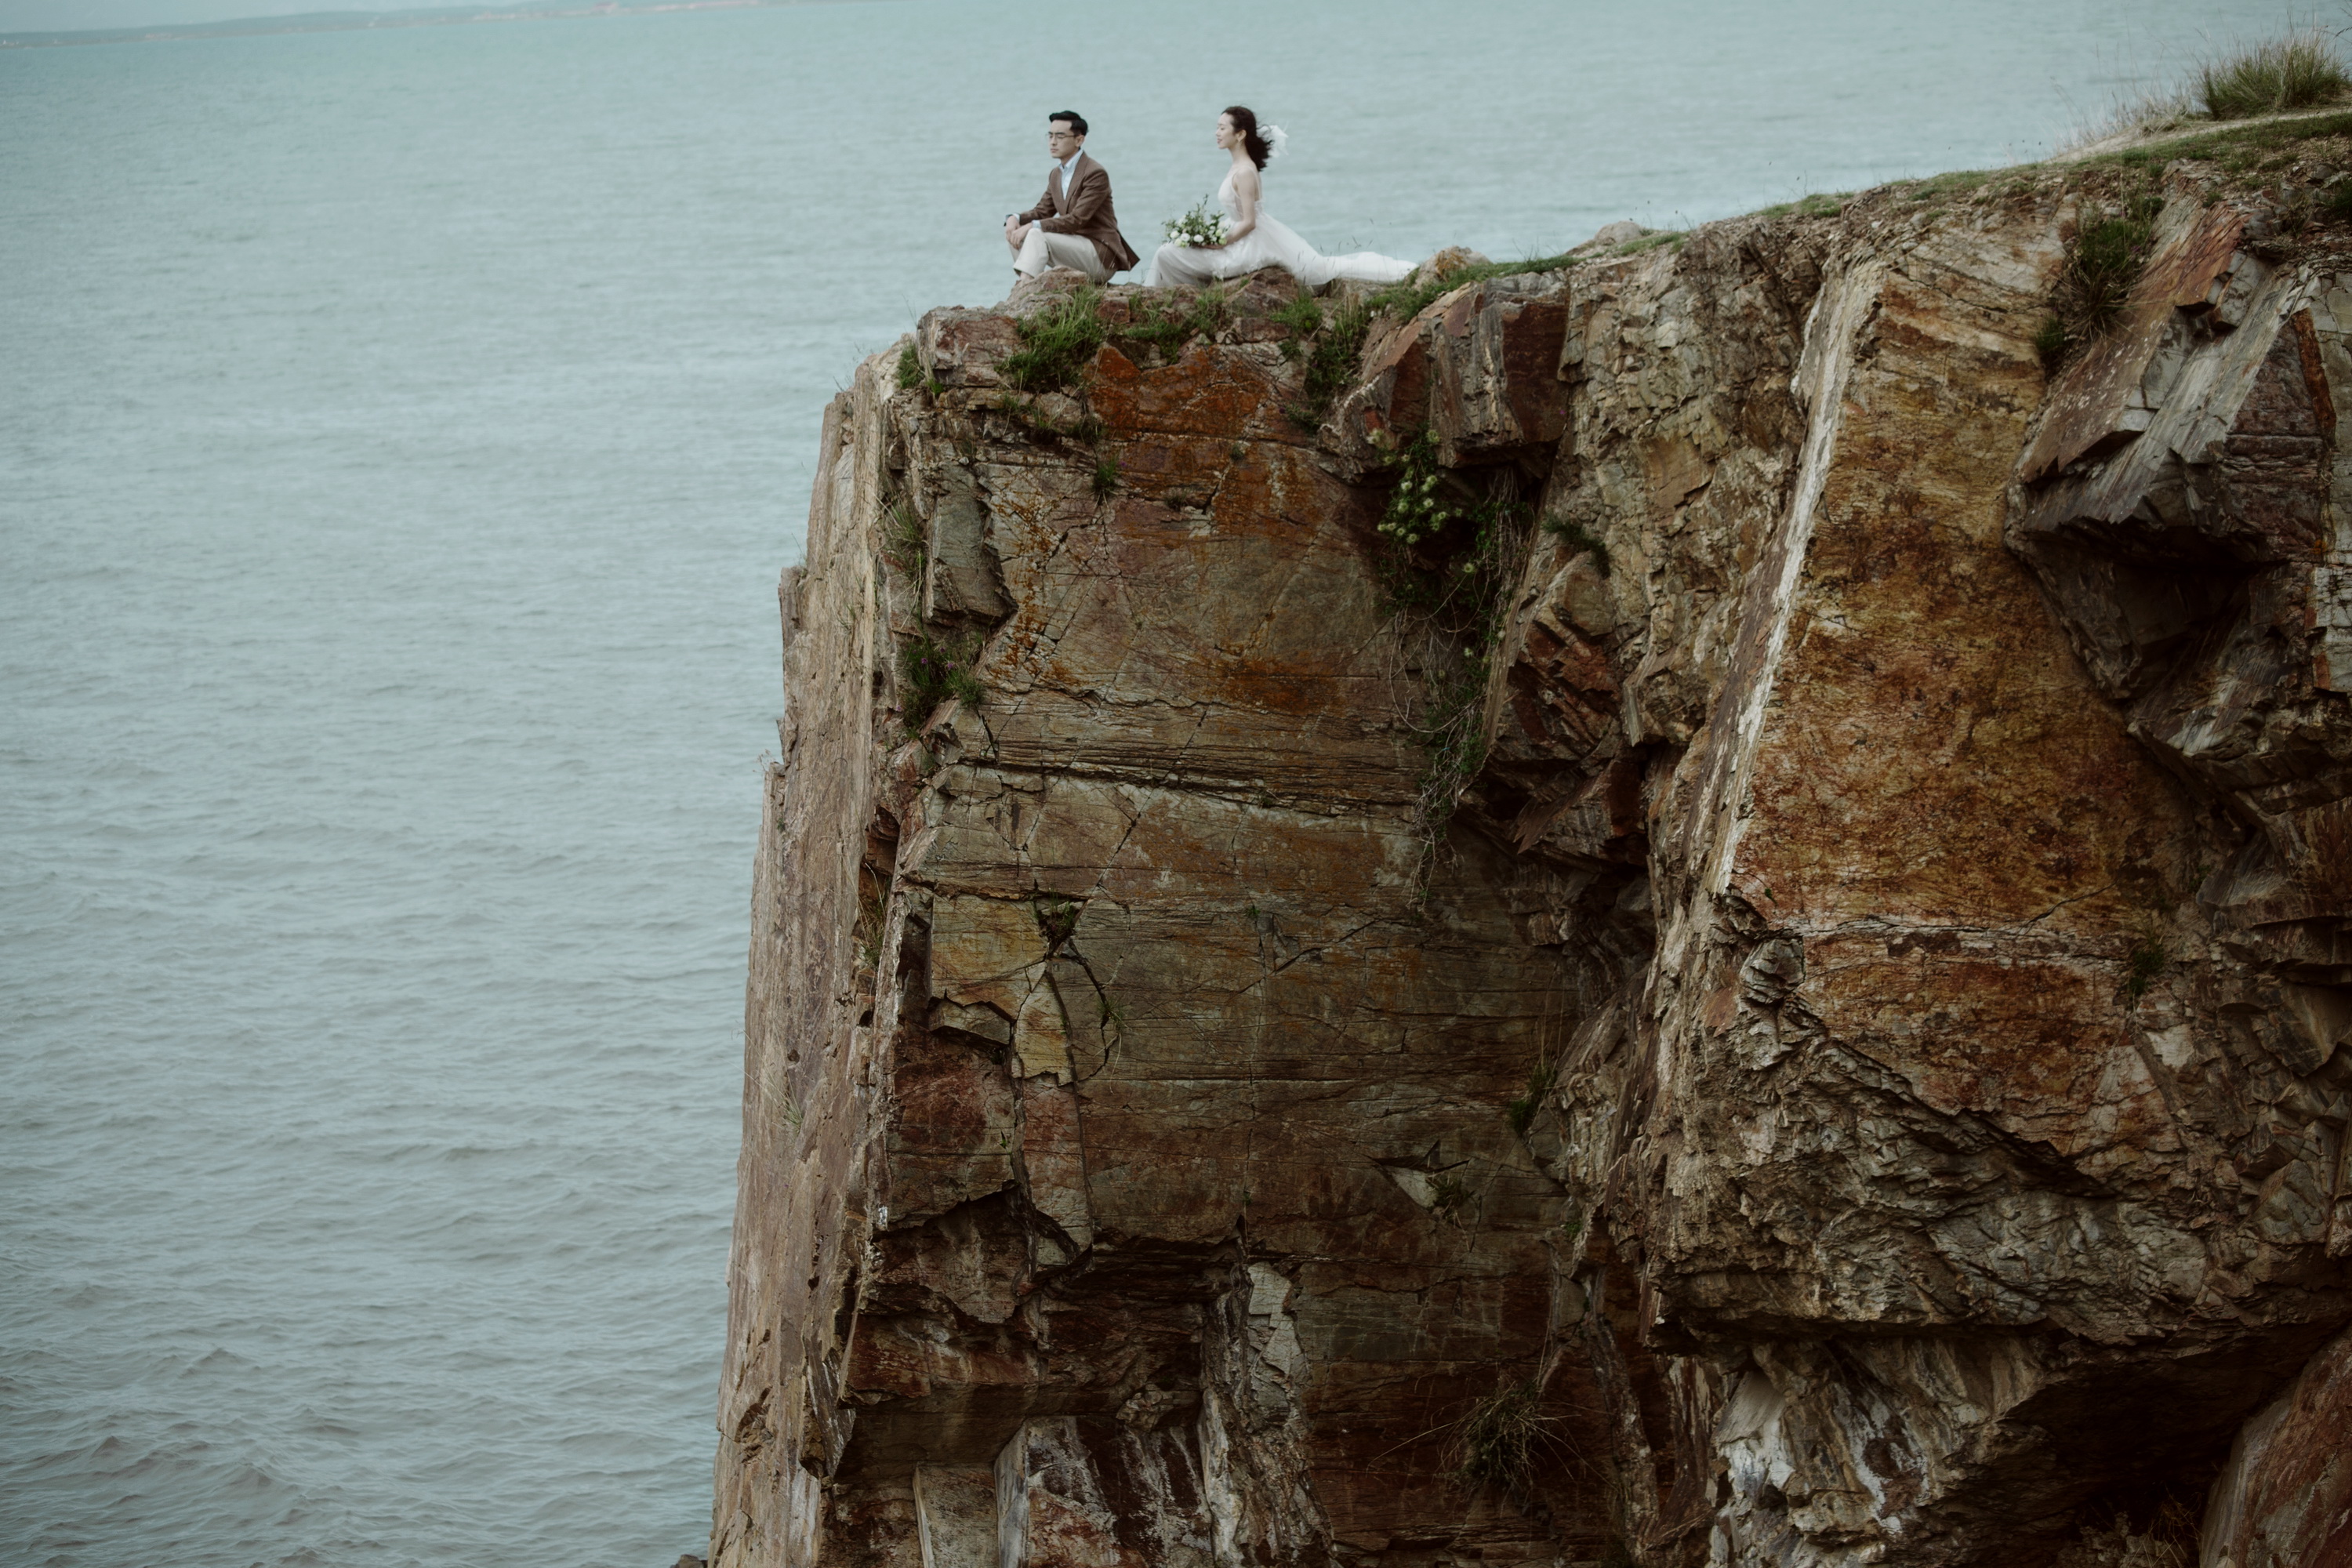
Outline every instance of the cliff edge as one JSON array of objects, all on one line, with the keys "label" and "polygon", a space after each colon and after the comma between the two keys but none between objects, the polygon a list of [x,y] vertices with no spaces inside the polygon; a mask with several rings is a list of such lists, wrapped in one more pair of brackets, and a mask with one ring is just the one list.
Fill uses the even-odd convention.
[{"label": "cliff edge", "polygon": [[[2317,1567],[2352,1562],[2352,237],[2312,194],[2352,146],[2332,120],[2286,142],[1930,182],[1383,297],[1303,300],[1278,273],[1212,299],[1046,278],[994,310],[937,310],[828,410],[803,565],[782,580],[786,705],[757,859],[741,1162],[710,1560],[728,1568],[1239,1568],[1243,1563]],[[2070,337],[2051,318],[2094,228],[2136,223],[2129,294]]]}]

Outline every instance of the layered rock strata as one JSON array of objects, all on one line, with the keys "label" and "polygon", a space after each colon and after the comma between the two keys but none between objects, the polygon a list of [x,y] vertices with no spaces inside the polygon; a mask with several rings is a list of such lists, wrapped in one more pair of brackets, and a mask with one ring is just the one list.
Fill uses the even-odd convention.
[{"label": "layered rock strata", "polygon": [[[1482,279],[1370,331],[1355,381],[1309,428],[1283,278],[1254,279],[1215,330],[1163,352],[1121,331],[1167,303],[1140,289],[1103,297],[1110,338],[1064,391],[1015,393],[1004,363],[1074,279],[924,320],[911,353],[870,361],[828,413],[805,561],[783,579],[786,709],[761,835],[712,1563],[734,1567],[1507,1563],[1910,1565],[2174,1561],[2305,1568],[2343,1561],[2352,1087],[2352,263],[2261,244],[2271,220],[2179,169],[2125,319],[2053,377],[2032,340],[2095,184],[2024,178],[1933,213],[1885,197],[1829,219],[1744,219],[1545,274]],[[1407,551],[1379,530],[1403,450],[1423,433],[1470,524]],[[1467,619],[1426,609],[1451,573],[1494,588]]]}]

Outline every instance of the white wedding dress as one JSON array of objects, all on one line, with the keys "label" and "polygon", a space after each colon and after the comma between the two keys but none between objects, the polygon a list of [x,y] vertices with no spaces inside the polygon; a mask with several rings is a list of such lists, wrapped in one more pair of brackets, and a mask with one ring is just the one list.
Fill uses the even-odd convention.
[{"label": "white wedding dress", "polygon": [[[1278,266],[1291,272],[1305,286],[1315,289],[1341,277],[1378,283],[1398,282],[1412,270],[1413,264],[1370,251],[1330,257],[1322,256],[1288,227],[1272,216],[1261,199],[1254,229],[1238,242],[1218,248],[1192,247],[1172,243],[1163,244],[1153,257],[1145,279],[1150,285],[1196,287],[1216,280],[1242,277],[1267,266]],[[1240,226],[1240,214],[1232,169],[1216,193],[1230,229]]]}]

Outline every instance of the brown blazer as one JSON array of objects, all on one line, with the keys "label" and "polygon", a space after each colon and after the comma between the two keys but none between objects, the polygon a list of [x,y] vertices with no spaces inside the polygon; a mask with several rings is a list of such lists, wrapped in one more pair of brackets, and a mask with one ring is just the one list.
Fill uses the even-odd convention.
[{"label": "brown blazer", "polygon": [[1047,185],[1038,204],[1017,216],[1022,224],[1034,224],[1048,233],[1081,236],[1092,241],[1108,273],[1135,268],[1139,258],[1118,230],[1113,206],[1111,188],[1107,170],[1082,151],[1075,166],[1072,192],[1066,195],[1062,188],[1062,171],[1058,165],[1049,171]]}]

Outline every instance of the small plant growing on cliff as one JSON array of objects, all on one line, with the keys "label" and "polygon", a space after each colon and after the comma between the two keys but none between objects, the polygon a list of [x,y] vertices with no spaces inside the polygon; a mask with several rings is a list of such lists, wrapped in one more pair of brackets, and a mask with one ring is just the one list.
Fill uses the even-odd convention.
[{"label": "small plant growing on cliff", "polygon": [[1424,429],[1396,455],[1397,483],[1377,528],[1401,546],[1410,549],[1468,515],[1466,507],[1459,503],[1448,475],[1439,462],[1435,433]]},{"label": "small plant growing on cliff", "polygon": [[1105,431],[1101,422],[1087,414],[1066,424],[1054,419],[1029,399],[1009,391],[999,394],[991,406],[1017,423],[1035,437],[1091,446],[1098,442]]},{"label": "small plant growing on cliff", "polygon": [[1458,1209],[1465,1203],[1469,1195],[1466,1184],[1461,1178],[1448,1174],[1436,1177],[1430,1184],[1432,1209],[1442,1214],[1450,1214]]},{"label": "small plant growing on cliff", "polygon": [[1328,314],[1313,298],[1302,294],[1273,316],[1289,333],[1281,346],[1286,358],[1295,361],[1304,355],[1306,363],[1301,399],[1285,410],[1294,424],[1306,430],[1319,426],[1333,401],[1355,375],[1373,314],[1363,300],[1347,298]]},{"label": "small plant growing on cliff", "polygon": [[877,967],[887,913],[888,889],[886,883],[861,868],[859,879],[861,898],[859,910],[854,930],[859,968],[869,971]]},{"label": "small plant growing on cliff", "polygon": [[1075,388],[1087,365],[1104,342],[1108,331],[1098,314],[1100,290],[1083,287],[1049,304],[1015,324],[1023,346],[1004,359],[999,371],[1009,384],[1022,391],[1037,392]]},{"label": "small plant growing on cliff", "polygon": [[1372,316],[1365,305],[1352,299],[1342,301],[1328,317],[1308,357],[1304,391],[1311,405],[1322,412],[1355,375]]},{"label": "small plant growing on cliff", "polygon": [[1595,567],[1602,577],[1609,577],[1612,571],[1612,562],[1607,543],[1580,520],[1556,514],[1546,518],[1542,525],[1545,531],[1564,542],[1575,552],[1589,552],[1593,556]]},{"label": "small plant growing on cliff", "polygon": [[1187,306],[1165,305],[1150,308],[1136,321],[1116,331],[1115,336],[1122,342],[1136,343],[1156,354],[1163,363],[1174,363],[1185,344],[1193,339],[1213,337],[1227,324],[1229,295],[1222,286],[1211,286],[1201,290]]},{"label": "small plant growing on cliff", "polygon": [[883,554],[891,565],[906,575],[919,577],[927,563],[927,535],[925,527],[903,497],[888,501],[884,508]]},{"label": "small plant growing on cliff", "polygon": [[1551,1430],[1556,1421],[1542,1412],[1539,1388],[1533,1379],[1507,1386],[1475,1402],[1453,1426],[1448,1446],[1451,1474],[1465,1485],[1496,1485],[1518,1500],[1528,1496],[1538,1446],[1559,1441]]},{"label": "small plant growing on cliff", "polygon": [[1507,1105],[1507,1116],[1513,1131],[1525,1137],[1555,1079],[1555,1068],[1539,1060],[1530,1070],[1525,1093],[1509,1100]]},{"label": "small plant growing on cliff", "polygon": [[1484,728],[1484,700],[1495,639],[1488,634],[1471,648],[1454,676],[1434,685],[1433,722],[1424,729],[1430,761],[1422,779],[1418,816],[1433,842],[1443,835],[1465,790],[1482,769],[1486,753]]},{"label": "small plant growing on cliff", "polygon": [[2151,930],[2142,933],[2126,956],[2125,988],[2127,996],[2134,1002],[2139,1000],[2168,965],[2168,956],[2157,933]]},{"label": "small plant growing on cliff", "polygon": [[2155,222],[2163,206],[2162,196],[2149,189],[2127,198],[2120,208],[2083,223],[2063,267],[2052,300],[2052,315],[2037,331],[2033,343],[2047,367],[2053,368],[2074,349],[2108,331],[2119,321],[2151,251]]},{"label": "small plant growing on cliff", "polygon": [[1062,895],[1045,895],[1035,904],[1035,915],[1041,932],[1046,939],[1049,952],[1056,950],[1074,934],[1083,906],[1076,900]]},{"label": "small plant growing on cliff", "polygon": [[904,720],[910,732],[918,732],[939,705],[951,697],[961,700],[967,707],[978,708],[986,693],[973,668],[980,639],[976,633],[937,640],[927,631],[901,646],[900,674]]},{"label": "small plant growing on cliff", "polygon": [[910,390],[924,384],[925,376],[919,356],[914,345],[910,342],[903,347],[896,367],[897,384],[900,390]]},{"label": "small plant growing on cliff", "polygon": [[1285,357],[1295,359],[1305,342],[1322,330],[1325,319],[1321,305],[1312,295],[1302,292],[1270,315],[1270,320],[1284,328],[1286,335],[1281,346]]},{"label": "small plant growing on cliff", "polygon": [[1099,502],[1108,500],[1119,489],[1119,467],[1115,458],[1106,456],[1098,459],[1093,475],[1092,489],[1096,500]]},{"label": "small plant growing on cliff", "polygon": [[1486,760],[1485,719],[1487,681],[1503,631],[1503,597],[1524,557],[1528,536],[1527,509],[1515,500],[1508,475],[1495,477],[1482,497],[1441,467],[1433,434],[1424,431],[1400,449],[1391,463],[1398,487],[1378,529],[1383,539],[1374,566],[1393,609],[1417,625],[1429,648],[1423,661],[1430,698],[1412,725],[1430,758],[1420,785],[1416,819],[1432,855],[1465,790]]},{"label": "small plant growing on cliff", "polygon": [[2037,327],[2032,342],[2037,355],[2046,372],[2053,371],[2062,364],[2073,340],[2064,321],[2053,314],[2045,318]]}]

